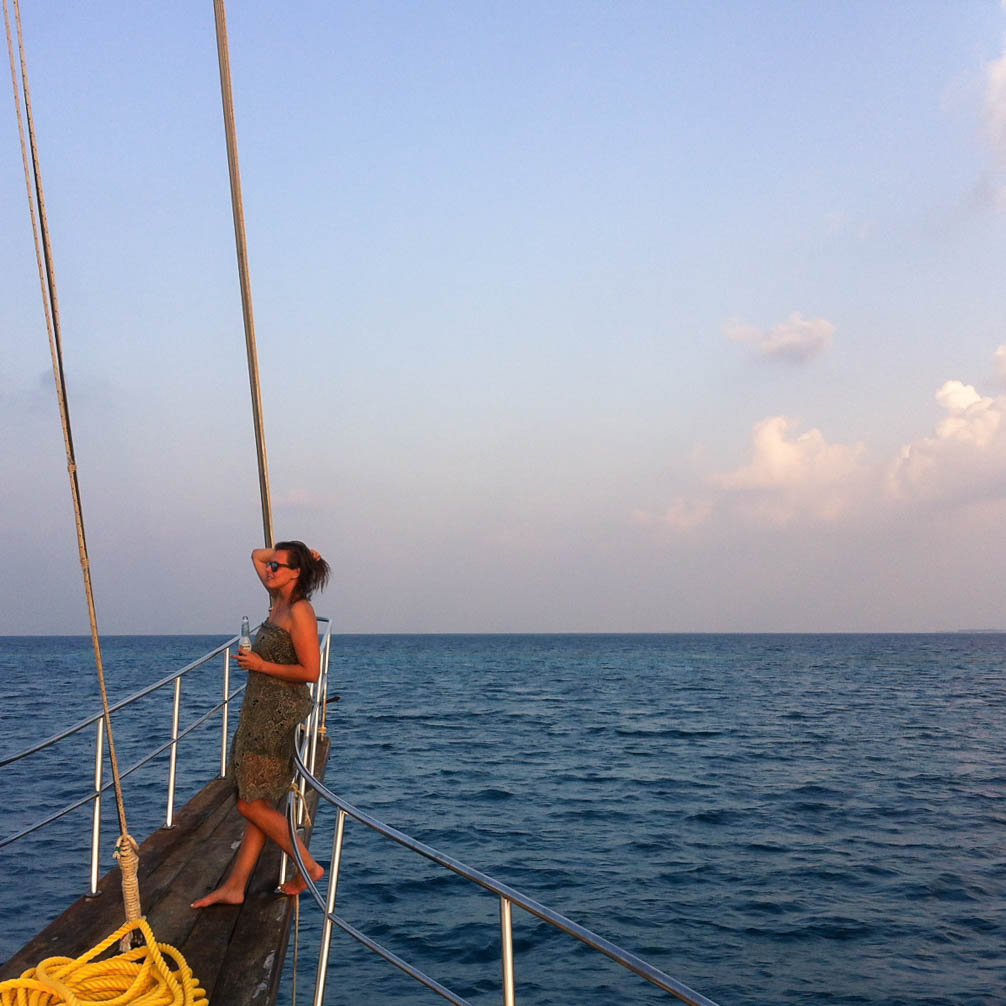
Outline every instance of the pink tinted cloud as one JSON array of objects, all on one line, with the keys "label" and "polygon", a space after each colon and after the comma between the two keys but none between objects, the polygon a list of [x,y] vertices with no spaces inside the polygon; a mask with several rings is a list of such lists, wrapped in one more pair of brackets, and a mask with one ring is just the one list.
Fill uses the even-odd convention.
[{"label": "pink tinted cloud", "polygon": [[808,361],[830,347],[836,327],[832,322],[822,318],[806,318],[797,311],[784,321],[767,330],[746,324],[738,319],[731,319],[724,327],[724,333],[731,341],[751,343],[761,357],[797,363]]}]

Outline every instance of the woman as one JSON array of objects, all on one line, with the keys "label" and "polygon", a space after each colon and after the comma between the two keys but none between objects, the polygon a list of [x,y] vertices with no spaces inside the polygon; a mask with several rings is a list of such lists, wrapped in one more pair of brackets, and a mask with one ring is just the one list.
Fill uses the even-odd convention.
[{"label": "woman", "polygon": [[[239,652],[235,660],[250,673],[238,726],[234,737],[230,773],[238,792],[237,808],[247,821],[242,842],[230,874],[221,886],[192,904],[195,909],[218,903],[235,904],[243,902],[249,880],[267,839],[275,841],[289,856],[293,855],[286,818],[276,809],[275,802],[287,792],[294,775],[293,756],[296,728],[310,712],[311,704],[307,683],[317,681],[321,669],[316,616],[308,598],[327,583],[330,567],[320,555],[299,541],[284,541],[271,548],[256,549],[251,556],[255,569],[271,597],[270,617],[262,624],[250,652]],[[298,848],[312,880],[320,879],[324,871],[298,838]],[[299,872],[279,888],[283,894],[298,895],[308,886]]]}]

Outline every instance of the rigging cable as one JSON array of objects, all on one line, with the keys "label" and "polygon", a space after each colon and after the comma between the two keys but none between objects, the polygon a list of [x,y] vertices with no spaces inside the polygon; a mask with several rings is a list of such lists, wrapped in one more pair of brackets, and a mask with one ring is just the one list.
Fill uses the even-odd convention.
[{"label": "rigging cable", "polygon": [[[128,831],[120,774],[115,750],[93,594],[80,493],[67,398],[60,329],[58,302],[31,102],[19,1],[13,0],[22,86],[19,90],[7,0],[3,0],[4,20],[23,164],[56,391],[61,419],[80,558],[108,742],[120,831],[116,852],[121,868],[124,906],[127,922],[140,919],[140,900],[137,876],[138,846]],[[22,106],[28,129],[28,146],[26,146]],[[31,165],[28,156],[28,147],[31,153]]]}]

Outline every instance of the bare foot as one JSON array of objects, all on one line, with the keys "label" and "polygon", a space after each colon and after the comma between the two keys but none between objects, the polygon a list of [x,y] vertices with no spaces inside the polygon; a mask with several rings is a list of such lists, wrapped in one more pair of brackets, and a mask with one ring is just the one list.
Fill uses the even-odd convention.
[{"label": "bare foot", "polygon": [[[307,889],[307,883],[302,874],[298,871],[293,878],[289,879],[277,889],[279,893],[290,896],[296,896]],[[319,864],[315,862],[315,866],[309,870],[311,879],[316,882],[324,875],[324,868]]]},{"label": "bare foot", "polygon": [[244,897],[244,892],[239,890],[234,890],[226,886],[222,886],[192,903],[190,907],[195,909],[207,907],[214,904],[239,904],[243,903]]}]

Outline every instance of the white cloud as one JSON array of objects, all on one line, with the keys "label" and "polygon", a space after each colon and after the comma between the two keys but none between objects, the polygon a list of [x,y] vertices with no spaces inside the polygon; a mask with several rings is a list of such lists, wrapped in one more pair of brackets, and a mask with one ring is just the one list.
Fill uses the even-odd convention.
[{"label": "white cloud", "polygon": [[787,320],[776,325],[768,331],[744,323],[737,319],[731,319],[724,327],[724,334],[733,341],[753,343],[762,357],[797,362],[804,362],[819,354],[830,346],[835,329],[834,324],[822,318],[805,318],[798,312],[794,312]]},{"label": "white cloud", "polygon": [[681,536],[706,524],[740,518],[743,522],[780,526],[799,521],[834,521],[853,509],[859,500],[871,470],[864,461],[865,445],[858,443],[849,445],[827,442],[819,429],[812,429],[797,435],[798,421],[784,416],[771,416],[756,423],[752,431],[749,463],[731,472],[712,475],[706,481],[706,488],[692,496],[682,495],[673,500],[665,512],[655,515],[636,510],[633,522],[642,525],[659,525]]},{"label": "white cloud", "polygon": [[985,397],[979,394],[973,386],[955,380],[946,382],[937,392],[935,398],[948,414],[936,425],[932,435],[905,445],[888,467],[884,486],[889,496],[898,501],[973,501],[979,499],[998,499],[1006,497],[1006,396]]},{"label": "white cloud", "polygon": [[[922,509],[951,515],[965,504],[1006,502],[1006,394],[988,396],[960,380],[949,380],[933,396],[944,413],[930,435],[911,440],[884,463],[867,461],[865,444],[828,442],[819,428],[800,433],[797,421],[779,414],[762,419],[752,429],[748,462],[734,470],[710,476],[694,493],[677,496],[664,514],[651,519],[682,536],[705,525],[719,529],[733,524],[771,526],[836,523],[849,520],[872,522],[903,518]],[[1006,380],[1006,348],[1003,344],[994,355],[1000,375]]]},{"label": "white cloud", "polygon": [[983,400],[974,387],[955,380],[947,381],[936,393],[935,398],[939,404],[952,414],[959,415],[964,413],[972,406]]},{"label": "white cloud", "polygon": [[819,429],[811,429],[797,436],[792,435],[798,427],[797,421],[784,416],[772,416],[758,422],[752,430],[750,463],[732,472],[712,477],[712,483],[733,499],[731,503],[745,514],[781,525],[801,516],[830,520],[835,519],[849,508],[860,481],[863,466],[864,444],[829,444]]},{"label": "white cloud", "polygon": [[795,420],[780,415],[760,420],[752,431],[753,458],[751,464],[731,473],[719,476],[716,481],[726,489],[766,489],[814,484],[834,484],[847,475],[855,466],[857,457],[862,454],[862,446],[828,445],[819,429],[812,429],[794,439],[787,439],[787,433],[798,425]]}]

